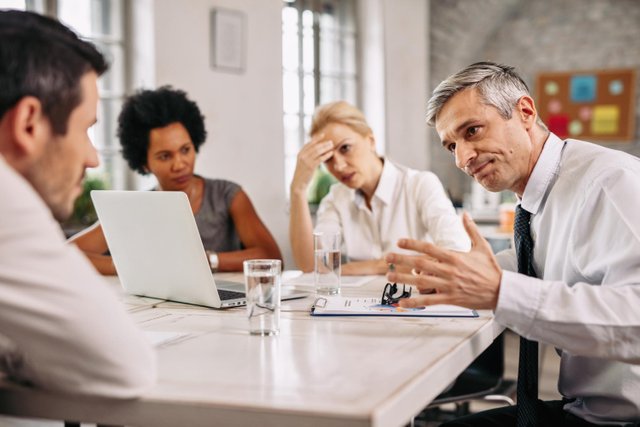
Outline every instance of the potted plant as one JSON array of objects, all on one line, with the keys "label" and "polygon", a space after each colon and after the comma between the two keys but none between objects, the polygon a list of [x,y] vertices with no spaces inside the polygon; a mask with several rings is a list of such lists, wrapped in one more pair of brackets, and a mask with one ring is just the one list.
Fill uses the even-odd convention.
[{"label": "potted plant", "polygon": [[69,237],[87,227],[97,221],[97,215],[90,196],[91,190],[103,190],[107,188],[106,184],[103,178],[99,176],[90,176],[85,179],[83,185],[83,190],[80,196],[75,201],[73,212],[69,219],[61,223],[61,225],[66,236]]}]

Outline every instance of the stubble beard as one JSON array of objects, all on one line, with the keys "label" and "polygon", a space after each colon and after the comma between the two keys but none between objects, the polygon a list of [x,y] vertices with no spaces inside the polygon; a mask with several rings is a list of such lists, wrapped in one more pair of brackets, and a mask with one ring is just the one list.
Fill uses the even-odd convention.
[{"label": "stubble beard", "polygon": [[58,153],[53,153],[56,141],[48,141],[47,147],[42,155],[29,169],[25,175],[26,178],[48,207],[54,217],[58,221],[66,221],[71,215],[74,207],[75,197],[71,197],[70,190],[76,187],[71,187],[68,181],[72,179],[69,173],[62,168],[60,163],[55,163],[63,161]]}]

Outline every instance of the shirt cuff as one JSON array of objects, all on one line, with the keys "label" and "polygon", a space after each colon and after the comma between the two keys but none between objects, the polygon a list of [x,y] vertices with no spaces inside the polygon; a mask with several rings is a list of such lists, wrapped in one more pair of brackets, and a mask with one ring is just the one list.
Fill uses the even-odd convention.
[{"label": "shirt cuff", "polygon": [[505,270],[503,270],[497,306],[495,312],[495,320],[499,323],[519,334],[526,337],[530,331],[535,318],[541,303],[543,291],[542,281],[536,278]]}]

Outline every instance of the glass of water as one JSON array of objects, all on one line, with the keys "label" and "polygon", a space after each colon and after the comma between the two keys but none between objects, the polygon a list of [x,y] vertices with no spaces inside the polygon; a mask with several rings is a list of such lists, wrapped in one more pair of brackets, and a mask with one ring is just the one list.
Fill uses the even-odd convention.
[{"label": "glass of water", "polygon": [[328,295],[340,294],[341,260],[341,236],[340,232],[314,232],[314,281],[316,293]]},{"label": "glass of water", "polygon": [[247,303],[246,308],[247,317],[249,322],[249,332],[253,335],[278,335],[280,323],[281,285],[281,260],[257,259],[255,260],[247,260],[243,262],[246,296]]}]

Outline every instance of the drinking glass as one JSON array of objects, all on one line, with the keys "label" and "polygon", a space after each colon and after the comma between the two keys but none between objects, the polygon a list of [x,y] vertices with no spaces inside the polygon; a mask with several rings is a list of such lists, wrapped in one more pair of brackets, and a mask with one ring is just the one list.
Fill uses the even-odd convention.
[{"label": "drinking glass", "polygon": [[281,294],[281,261],[269,259],[257,259],[243,261],[247,304],[246,302],[246,311],[249,324],[249,332],[253,335],[276,335],[279,333]]},{"label": "drinking glass", "polygon": [[314,232],[314,280],[316,294],[333,295],[340,293],[341,271],[341,236],[340,232]]}]

